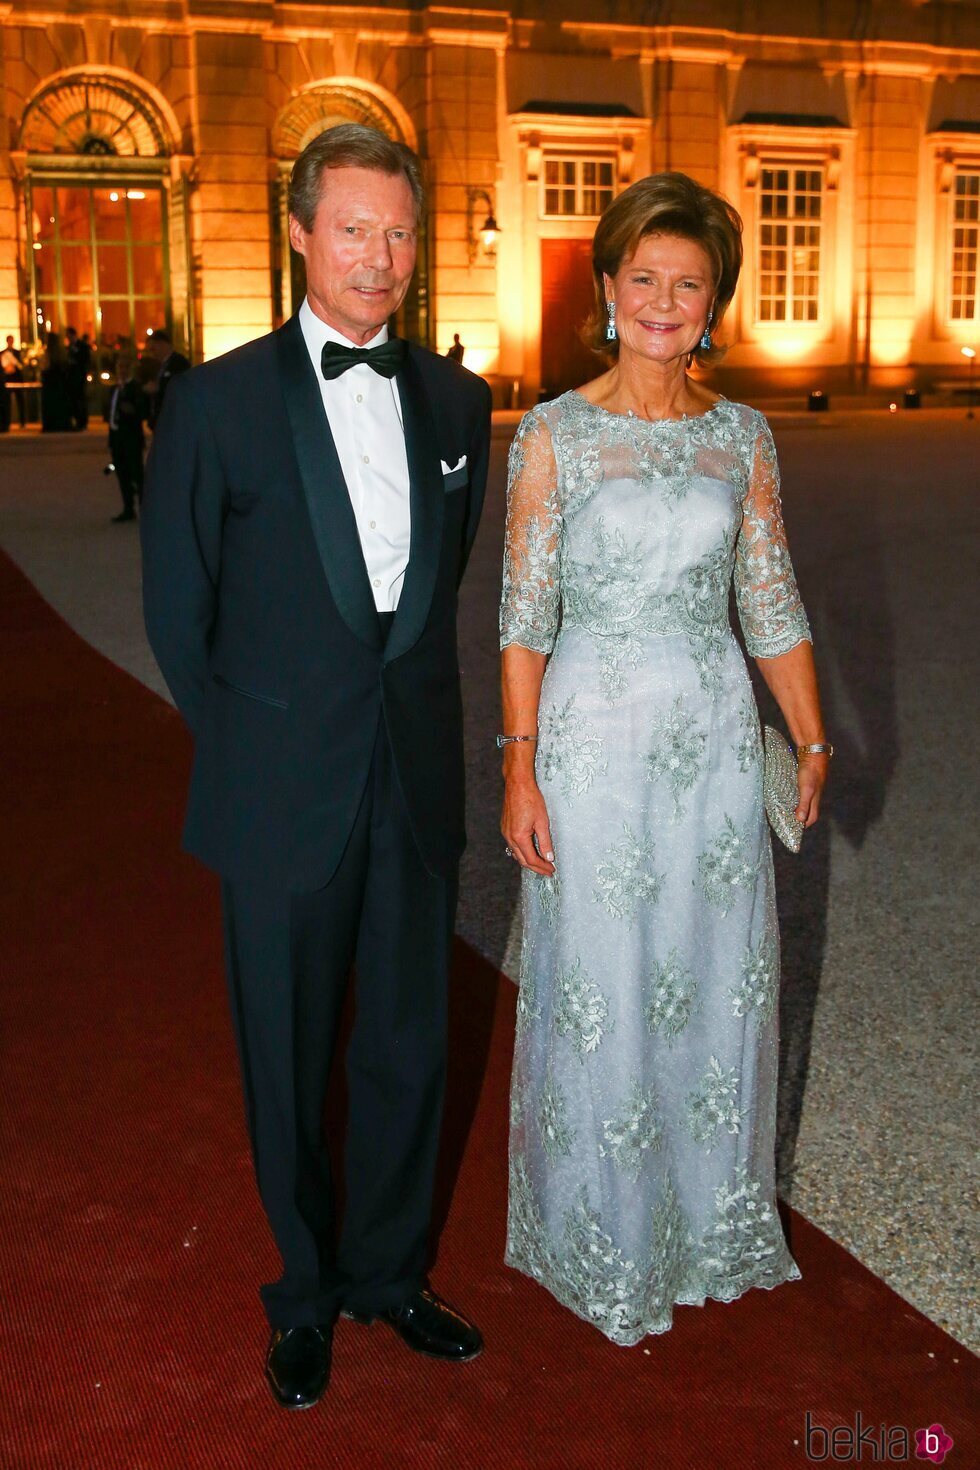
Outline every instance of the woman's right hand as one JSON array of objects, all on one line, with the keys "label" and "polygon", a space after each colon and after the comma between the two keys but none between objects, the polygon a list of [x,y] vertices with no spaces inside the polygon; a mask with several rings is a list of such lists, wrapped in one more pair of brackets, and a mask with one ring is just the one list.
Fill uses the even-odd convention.
[{"label": "woman's right hand", "polygon": [[533,776],[513,774],[506,779],[501,831],[516,860],[523,866],[543,876],[552,876],[556,870],[546,805],[542,794]]}]

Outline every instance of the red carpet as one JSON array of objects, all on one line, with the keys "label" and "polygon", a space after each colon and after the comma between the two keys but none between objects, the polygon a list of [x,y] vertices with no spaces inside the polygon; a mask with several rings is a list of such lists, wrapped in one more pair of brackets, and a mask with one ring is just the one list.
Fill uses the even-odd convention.
[{"label": "red carpet", "polygon": [[274,1407],[260,1374],[266,1331],[254,1287],[273,1270],[272,1248],[254,1195],[222,981],[216,881],[177,851],[189,747],[176,714],[79,640],[0,556],[0,673],[4,693],[3,1074],[3,1374],[0,1461],[5,1470],[318,1470],[322,1467],[589,1467],[806,1466],[805,1411],[821,1426],[905,1426],[910,1432],[938,1421],[956,1442],[945,1463],[957,1470],[977,1464],[977,1361],[803,1218],[787,1211],[791,1246],[805,1279],[725,1305],[678,1309],[673,1331],[632,1350],[617,1349],[501,1262],[505,1216],[506,1104],[514,989],[460,943],[453,999],[453,1058],[443,1195],[457,1174],[435,1282],[482,1324],[489,1349],[474,1365],[455,1369],[413,1358],[386,1329],[339,1324],[331,1392],[312,1412],[288,1417]]}]

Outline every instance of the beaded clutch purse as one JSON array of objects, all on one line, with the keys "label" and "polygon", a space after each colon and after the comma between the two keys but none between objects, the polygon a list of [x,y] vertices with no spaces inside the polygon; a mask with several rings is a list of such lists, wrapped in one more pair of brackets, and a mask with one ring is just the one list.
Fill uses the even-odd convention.
[{"label": "beaded clutch purse", "polygon": [[769,822],[776,834],[788,849],[796,854],[800,849],[804,827],[795,814],[799,799],[797,772],[797,760],[790,746],[783,736],[771,726],[765,725],[764,730],[764,761],[763,784],[764,805]]}]

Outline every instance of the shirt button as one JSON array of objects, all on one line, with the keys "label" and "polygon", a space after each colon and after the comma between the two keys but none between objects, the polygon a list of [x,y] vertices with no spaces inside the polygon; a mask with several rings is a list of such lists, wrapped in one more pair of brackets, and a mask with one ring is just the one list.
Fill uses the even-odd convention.
[{"label": "shirt button", "polygon": [[379,578],[375,578],[373,581],[373,586],[376,588],[380,588],[381,582]]},{"label": "shirt button", "polygon": [[363,457],[363,461],[366,465],[367,464],[371,461],[368,455],[364,455]]},{"label": "shirt button", "polygon": [[370,529],[376,529],[377,524],[375,520],[370,520],[369,525]]},{"label": "shirt button", "polygon": [[356,396],[356,402],[359,403],[363,401],[363,395],[359,392]]}]

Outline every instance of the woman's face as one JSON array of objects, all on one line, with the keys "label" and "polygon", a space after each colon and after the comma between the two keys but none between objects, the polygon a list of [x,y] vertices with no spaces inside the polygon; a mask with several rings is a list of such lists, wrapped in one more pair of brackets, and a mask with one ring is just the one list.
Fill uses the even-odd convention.
[{"label": "woman's face", "polygon": [[714,291],[713,273],[710,259],[703,247],[692,240],[665,233],[642,237],[633,256],[622,263],[615,277],[604,276],[607,300],[616,302],[615,320],[621,352],[630,351],[647,360],[663,364],[686,358],[697,346],[707,323]]}]

